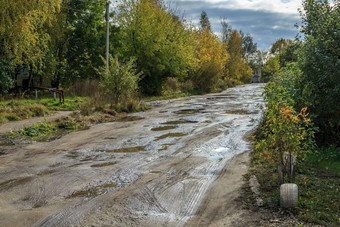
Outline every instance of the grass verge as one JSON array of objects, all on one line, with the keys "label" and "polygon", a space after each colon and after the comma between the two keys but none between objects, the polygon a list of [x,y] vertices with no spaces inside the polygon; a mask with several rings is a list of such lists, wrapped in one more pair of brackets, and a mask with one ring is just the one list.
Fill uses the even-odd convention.
[{"label": "grass verge", "polygon": [[70,97],[65,99],[65,103],[59,103],[59,100],[55,100],[52,98],[44,98],[36,100],[34,99],[22,99],[6,101],[0,101],[0,123],[7,123],[5,122],[20,120],[29,118],[34,117],[46,116],[54,111],[79,110],[81,105],[86,102],[87,98],[81,97]]},{"label": "grass verge", "polygon": [[81,130],[86,128],[86,125],[82,122],[78,122],[70,118],[66,117],[62,120],[47,122],[46,117],[44,122],[25,127],[25,128],[15,132],[11,132],[6,135],[8,137],[14,139],[32,140],[39,141],[49,141],[54,139],[61,135],[66,134],[70,132]]},{"label": "grass verge", "polygon": [[[252,162],[252,169],[248,177],[252,174],[256,176],[261,186],[261,191],[264,202],[263,208],[275,213],[284,213],[288,217],[293,214],[295,218],[304,223],[310,223],[325,226],[340,226],[340,171],[340,148],[329,147],[331,148],[319,148],[308,156],[306,160],[298,165],[298,172],[295,183],[299,186],[299,207],[292,209],[286,209],[280,208],[280,197],[277,168],[271,165],[261,162],[253,157]],[[248,203],[247,207],[254,207],[254,199],[249,191],[249,188],[245,187],[244,193],[248,198]]]}]

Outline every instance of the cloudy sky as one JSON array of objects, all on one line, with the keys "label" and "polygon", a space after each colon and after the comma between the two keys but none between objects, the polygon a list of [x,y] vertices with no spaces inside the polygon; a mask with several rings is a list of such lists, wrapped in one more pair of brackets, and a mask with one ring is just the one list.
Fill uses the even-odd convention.
[{"label": "cloudy sky", "polygon": [[269,49],[272,44],[279,38],[287,38],[294,39],[298,31],[294,26],[297,23],[301,22],[297,8],[301,8],[301,0],[165,0],[166,3],[170,4],[170,7],[179,9],[185,17],[191,21],[196,25],[198,25],[200,16],[202,10],[206,11],[212,25],[213,31],[217,34],[221,32],[220,18],[227,18],[227,21],[234,29],[241,30],[245,33],[249,33],[253,35],[254,41],[258,43],[258,48],[264,50]]}]

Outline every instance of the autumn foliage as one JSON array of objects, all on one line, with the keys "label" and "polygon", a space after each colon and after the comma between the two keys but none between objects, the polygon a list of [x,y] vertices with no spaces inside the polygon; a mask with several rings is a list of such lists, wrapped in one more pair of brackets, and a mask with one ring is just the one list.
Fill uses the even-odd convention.
[{"label": "autumn foliage", "polygon": [[[124,0],[119,2],[110,14],[110,54],[118,57],[123,64],[129,62],[131,58],[135,59],[137,71],[144,75],[138,83],[139,91],[148,95],[158,95],[164,93],[163,89],[169,78],[174,78],[178,83],[190,85],[181,87],[190,87],[204,92],[220,90],[228,85],[251,82],[252,71],[244,58],[243,37],[235,30],[232,35],[230,41],[221,40],[213,33],[207,13],[202,12],[199,29],[174,10],[168,7],[160,0]],[[106,0],[94,0],[90,1],[76,0],[50,0],[42,1],[24,0],[20,1],[4,0],[0,2],[0,69],[6,73],[6,85],[0,85],[0,92],[7,91],[14,84],[13,80],[15,76],[13,72],[16,67],[21,67],[25,69],[31,80],[38,77],[40,81],[50,77],[57,86],[70,87],[75,81],[89,79],[100,80],[101,76],[96,69],[104,66],[101,58],[105,53],[105,35],[106,29],[104,17]]]}]

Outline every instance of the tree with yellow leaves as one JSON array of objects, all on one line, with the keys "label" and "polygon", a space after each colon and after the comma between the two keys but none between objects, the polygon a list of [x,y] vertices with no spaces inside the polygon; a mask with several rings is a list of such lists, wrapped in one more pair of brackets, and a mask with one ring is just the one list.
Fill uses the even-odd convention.
[{"label": "tree with yellow leaves", "polygon": [[242,39],[238,31],[237,30],[233,30],[230,39],[228,43],[228,52],[230,56],[230,57],[226,65],[227,71],[228,69],[228,74],[226,79],[236,84],[240,82],[245,83],[250,83],[253,75],[252,74],[253,72],[249,65],[248,65],[242,57],[242,51],[243,53],[242,44]]},{"label": "tree with yellow leaves", "polygon": [[213,34],[210,27],[210,23],[207,16],[203,10],[201,17],[201,29],[195,32],[194,36],[196,41],[195,46],[195,65],[193,70],[192,79],[197,89],[205,91],[210,91],[215,89],[219,79],[221,79],[225,73],[225,65],[228,57],[224,43],[220,42],[217,36]]},{"label": "tree with yellow leaves", "polygon": [[43,30],[44,25],[51,23],[54,18],[56,12],[59,11],[62,0],[46,0],[42,1],[30,0],[2,0],[0,3],[0,43],[1,49],[0,56],[2,59],[11,60],[13,65],[24,64],[34,66],[38,60],[41,60],[45,48],[46,48],[49,35],[45,32]]}]

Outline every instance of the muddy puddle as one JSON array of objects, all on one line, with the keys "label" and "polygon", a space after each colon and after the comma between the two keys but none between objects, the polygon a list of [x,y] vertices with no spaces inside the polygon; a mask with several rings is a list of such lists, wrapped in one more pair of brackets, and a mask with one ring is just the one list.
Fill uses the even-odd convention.
[{"label": "muddy puddle", "polygon": [[168,144],[162,144],[162,148],[158,149],[158,151],[164,151],[168,149],[168,147],[173,145],[175,144],[170,143]]},{"label": "muddy puddle", "polygon": [[36,176],[44,176],[49,175],[55,172],[56,171],[50,170],[46,171],[36,174],[38,175]]},{"label": "muddy puddle", "polygon": [[244,114],[248,114],[248,112],[244,110],[234,110],[232,111],[227,111],[226,114],[239,114],[243,115]]},{"label": "muddy puddle", "polygon": [[98,196],[107,192],[107,188],[108,189],[116,187],[116,184],[114,183],[107,183],[109,184],[100,185],[93,187],[92,187],[88,189],[75,192],[72,194],[66,197],[65,198],[65,199],[69,199],[79,197],[83,197],[92,198]]},{"label": "muddy puddle", "polygon": [[10,188],[11,188],[25,184],[33,180],[33,177],[22,177],[24,178],[20,178],[8,180],[1,183],[0,184],[0,191],[9,189]]},{"label": "muddy puddle", "polygon": [[79,157],[79,156],[78,152],[73,152],[75,151],[71,152],[70,152],[66,155],[64,155],[68,158],[75,159]]},{"label": "muddy puddle", "polygon": [[197,123],[197,121],[182,120],[179,120],[175,121],[169,121],[161,123],[161,124],[170,125],[184,124],[191,123]]},{"label": "muddy puddle", "polygon": [[103,167],[110,166],[116,164],[115,162],[109,162],[105,163],[95,164],[91,165],[91,167]]},{"label": "muddy puddle", "polygon": [[158,174],[163,172],[161,171],[153,170],[155,171],[151,171],[148,173],[151,173]]},{"label": "muddy puddle", "polygon": [[106,150],[96,150],[96,152],[100,152],[113,153],[133,153],[137,152],[142,151],[145,149],[145,146],[137,146],[135,147],[129,147],[116,149]]},{"label": "muddy puddle", "polygon": [[97,156],[88,156],[80,160],[80,162],[93,161],[97,159]]},{"label": "muddy puddle", "polygon": [[170,137],[181,137],[189,135],[185,133],[167,133],[169,134],[165,134],[158,137],[156,137],[155,141],[156,141]]},{"label": "muddy puddle", "polygon": [[164,126],[160,127],[152,128],[151,131],[162,131],[174,129],[177,127],[175,126]]},{"label": "muddy puddle", "polygon": [[205,109],[184,109],[182,110],[176,111],[173,113],[180,114],[194,114],[198,113],[203,110]]},{"label": "muddy puddle", "polygon": [[144,119],[143,117],[135,116],[127,116],[117,119],[117,122],[125,122],[136,121]]},{"label": "muddy puddle", "polygon": [[106,137],[103,139],[108,140],[114,140],[118,138],[116,137]]},{"label": "muddy puddle", "polygon": [[16,144],[8,138],[1,136],[0,139],[0,149],[2,148],[11,147],[9,146],[13,146]]}]

